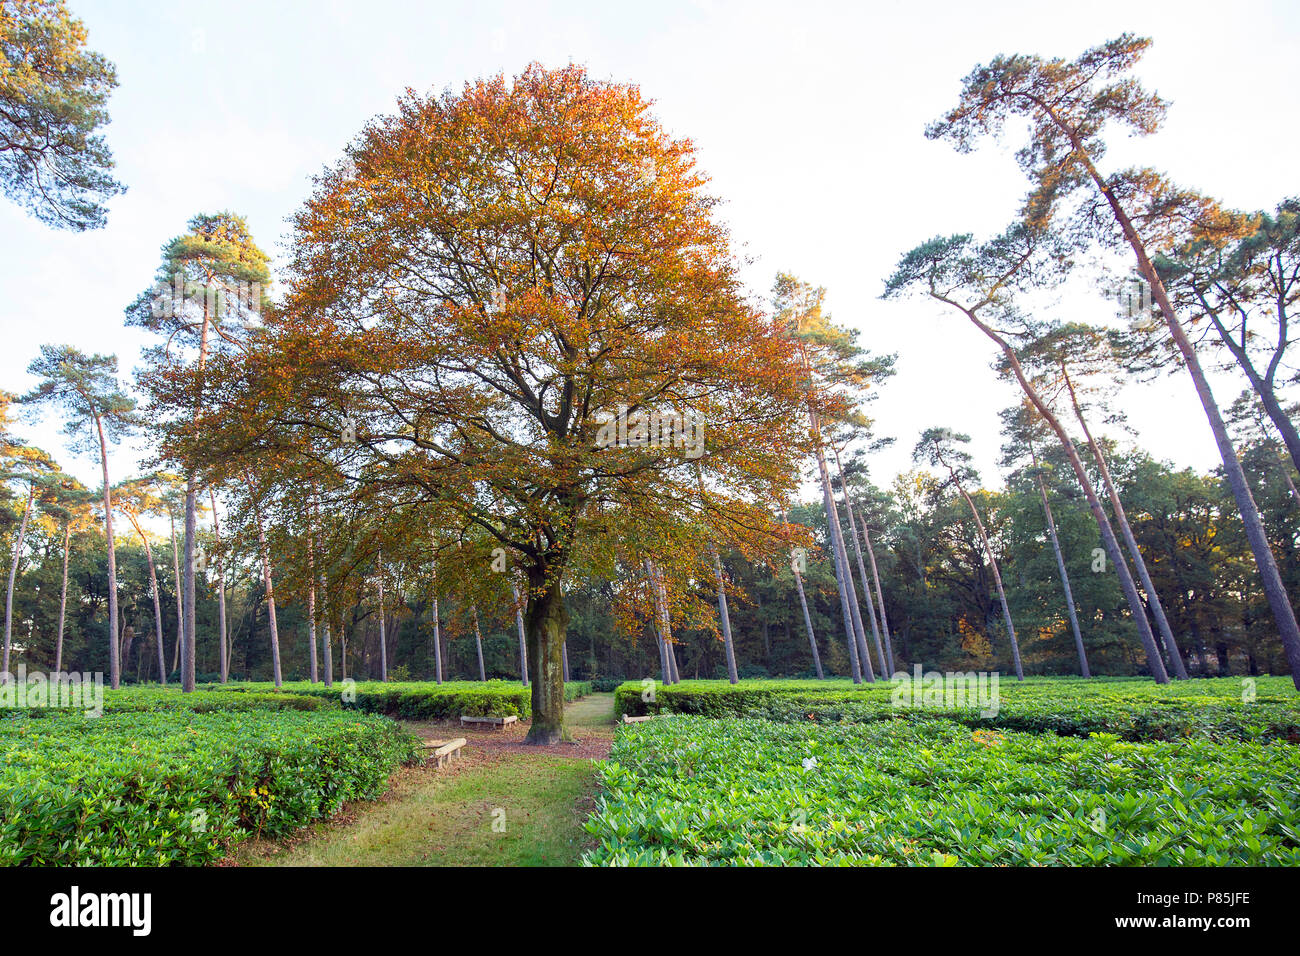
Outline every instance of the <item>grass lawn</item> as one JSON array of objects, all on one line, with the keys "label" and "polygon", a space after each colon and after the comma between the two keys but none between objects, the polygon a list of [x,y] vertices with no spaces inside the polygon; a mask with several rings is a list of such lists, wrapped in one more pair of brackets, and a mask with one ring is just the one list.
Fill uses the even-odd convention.
[{"label": "grass lawn", "polygon": [[[394,777],[392,789],[378,801],[350,806],[341,817],[305,831],[301,838],[282,843],[254,841],[238,849],[230,860],[239,865],[329,866],[574,866],[593,843],[583,829],[596,787],[596,767],[590,760],[569,758],[549,752],[527,753],[517,749],[483,747],[470,743],[462,758],[439,772],[425,766],[403,770]],[[613,694],[599,694],[570,704],[566,718],[571,732],[581,737],[612,737]]]}]

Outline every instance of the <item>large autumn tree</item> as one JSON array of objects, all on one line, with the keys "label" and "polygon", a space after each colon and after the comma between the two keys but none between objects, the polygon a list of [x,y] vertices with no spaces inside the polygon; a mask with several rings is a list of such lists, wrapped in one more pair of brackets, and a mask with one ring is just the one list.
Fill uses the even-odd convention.
[{"label": "large autumn tree", "polygon": [[[385,557],[404,541],[408,559],[436,569],[438,588],[481,607],[497,600],[517,574],[522,583],[534,744],[563,736],[564,580],[585,573],[610,578],[651,561],[671,602],[674,582],[712,577],[711,547],[775,549],[782,533],[770,503],[788,498],[798,483],[797,461],[809,452],[808,407],[794,339],[784,324],[745,303],[728,237],[689,143],[661,129],[637,87],[594,80],[576,65],[550,71],[534,64],[512,80],[500,75],[439,96],[405,95],[394,115],[374,119],[326,174],[297,218],[286,300],[250,338],[248,352],[214,356],[196,429],[173,437],[173,452],[209,473],[237,474],[240,461],[255,461],[268,509],[317,488],[321,511],[346,508],[383,532]],[[364,538],[351,543],[357,556],[380,543]],[[172,386],[181,391],[197,384],[182,374]]]}]

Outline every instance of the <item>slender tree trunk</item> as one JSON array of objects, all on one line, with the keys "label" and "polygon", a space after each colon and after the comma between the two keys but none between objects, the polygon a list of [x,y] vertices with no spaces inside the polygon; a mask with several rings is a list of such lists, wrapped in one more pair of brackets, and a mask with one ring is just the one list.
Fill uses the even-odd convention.
[{"label": "slender tree trunk", "polygon": [[[834,562],[834,566],[849,647],[851,676],[854,683],[860,683],[865,677],[868,682],[874,682],[874,676],[869,656],[865,654],[865,637],[855,628],[853,611],[856,607],[856,597],[851,601],[846,585],[845,566],[841,559],[842,536],[837,538],[838,517],[830,489],[830,478],[821,444],[819,440],[815,448],[828,524],[828,531]],[[819,430],[815,414],[813,424],[815,432]],[[864,658],[860,660],[860,647]]]},{"label": "slender tree trunk", "polygon": [[314,536],[309,523],[306,544],[307,548],[308,576],[307,610],[310,651],[309,659],[310,673],[310,680],[312,684],[317,683],[319,678],[317,644],[316,603],[316,584]]},{"label": "slender tree trunk", "polygon": [[1089,175],[1109,205],[1135,255],[1139,274],[1147,281],[1173,339],[1192,378],[1222,458],[1225,476],[1236,500],[1267,598],[1284,648],[1295,686],[1300,690],[1300,627],[1284,585],[1244,472],[1195,349],[1182,327],[1161,281],[1149,259],[1144,245],[1115,192],[1106,184],[1072,132],[1073,144],[1085,163]]},{"label": "slender tree trunk", "polygon": [[[520,593],[517,584],[512,584],[516,611],[516,620],[519,637],[519,657],[522,683],[524,687],[529,687],[528,651],[525,624],[522,610]],[[531,593],[528,599],[532,600]]]},{"label": "slender tree trunk", "polygon": [[327,598],[327,579],[323,570],[320,575],[320,586],[322,597],[322,618],[323,682],[325,687],[333,687],[333,671],[332,644],[329,617],[329,604]]},{"label": "slender tree trunk", "polygon": [[105,526],[109,580],[108,601],[110,660],[110,685],[112,689],[118,689],[120,685],[120,662],[118,640],[118,603],[115,542],[113,530],[111,488],[109,480],[107,443],[101,416],[95,415],[94,420],[100,444],[102,476],[104,484],[103,494],[105,513]]},{"label": "slender tree trunk", "polygon": [[527,640],[526,660],[530,669],[532,722],[526,738],[526,744],[549,745],[564,739],[564,689],[562,649],[568,621],[568,615],[557,576],[548,577],[546,568],[530,568],[528,574],[528,600],[526,626]]},{"label": "slender tree trunk", "polygon": [[3,663],[0,667],[0,681],[7,682],[9,678],[11,649],[13,598],[17,573],[35,495],[35,483],[29,483],[28,493],[20,526],[15,542],[8,578],[4,624]]},{"label": "slender tree trunk", "polygon": [[1082,637],[1071,587],[1044,481],[1039,473],[1037,480],[1044,509],[1049,537],[1057,563],[1067,607],[1068,618],[1072,631],[1081,669],[1081,675],[1086,678],[1091,676],[1084,643]]},{"label": "slender tree trunk", "polygon": [[1168,677],[1143,605],[1111,524],[1104,510],[1073,442],[1057,417],[1028,379],[1014,349],[991,327],[978,318],[975,313],[963,309],[970,321],[1001,348],[1020,386],[1060,441],[1101,532],[1104,546],[1112,561],[1139,633],[1153,678],[1158,683],[1168,683]]},{"label": "slender tree trunk", "polygon": [[[63,643],[66,614],[71,523],[69,520],[64,527],[63,562],[59,612],[56,643],[56,660],[55,673],[62,673]],[[160,670],[162,665],[162,657],[160,651]]]},{"label": "slender tree trunk", "polygon": [[1067,370],[1062,366],[1063,377],[1075,416],[1081,427],[1086,441],[1096,463],[1122,536],[1144,589],[1176,678],[1187,679],[1188,675],[1178,646],[1157,591],[1150,577],[1147,566],[1132,530],[1103,453],[1088,427]]},{"label": "slender tree trunk", "polygon": [[[850,537],[853,541],[859,574],[866,597],[873,641],[882,677],[886,677],[893,672],[888,666],[877,623],[870,587],[857,534],[856,521],[848,494],[846,479],[838,448],[831,444],[841,482],[841,488],[850,530]],[[852,573],[847,564],[847,549],[845,555],[846,568],[852,581]],[[856,584],[854,586],[854,600],[857,605]],[[861,628],[860,612],[857,622]]]},{"label": "slender tree trunk", "polygon": [[197,491],[193,476],[187,479],[186,490],[184,528],[183,574],[184,598],[183,602],[185,626],[181,657],[181,680],[183,692],[191,692],[195,689],[196,675],[196,589],[195,548],[197,528]]},{"label": "slender tree trunk", "polygon": [[486,676],[483,653],[482,641],[476,607],[475,605],[471,605],[471,614],[474,629],[478,670],[480,681],[486,681]]},{"label": "slender tree trunk", "polygon": [[[227,622],[226,601],[223,559],[220,552],[221,538],[215,491],[209,488],[213,516],[214,536],[217,553],[216,559],[217,563],[219,624],[220,681],[223,685],[228,682],[230,662],[230,648]],[[315,649],[313,635],[312,678],[315,682]],[[314,636],[314,619],[312,625]]]},{"label": "slender tree trunk", "polygon": [[735,685],[738,681],[738,672],[735,658],[734,647],[723,573],[719,554],[715,548],[714,553],[714,565],[717,588],[717,596],[724,641],[724,649],[728,673],[729,682]]},{"label": "slender tree trunk", "polygon": [[180,570],[179,545],[176,533],[174,516],[169,507],[169,517],[173,555],[174,584],[177,615],[177,633],[173,656],[172,671],[179,671],[184,637],[184,615],[183,594]]},{"label": "slender tree trunk", "polygon": [[571,680],[567,652],[567,639],[561,644],[561,653],[563,677],[566,684]]},{"label": "slender tree trunk", "polygon": [[[378,553],[377,565],[378,615],[379,641],[380,645],[380,678],[381,682],[387,682],[387,654],[384,606],[383,566],[382,549]],[[435,599],[435,643],[437,630],[436,597]],[[438,683],[441,683],[441,663],[439,657],[438,678]]]},{"label": "slender tree trunk", "polygon": [[882,633],[891,676],[895,671],[895,662],[892,647],[891,635],[888,623],[882,587],[873,548],[869,534],[869,530],[864,520],[863,525],[863,538],[866,545],[877,597]]},{"label": "slender tree trunk", "polygon": [[[135,527],[145,548],[155,615],[155,636],[162,635],[162,617],[161,602],[154,558],[149,540],[143,528],[136,522]],[[158,653],[160,668],[163,664],[163,655],[161,645],[161,640],[158,640]]]},{"label": "slender tree trunk", "polygon": [[440,620],[438,599],[435,594],[433,601],[435,666],[436,682],[440,685],[443,681],[443,662],[441,642]]},{"label": "slender tree trunk", "polygon": [[955,487],[970,509],[986,554],[989,560],[1009,637],[1016,677],[1019,682],[1024,679],[1019,647],[997,560],[983,522],[974,501],[966,491],[957,477],[956,472],[950,469]]},{"label": "slender tree trunk", "polygon": [[652,583],[658,596],[663,638],[672,684],[680,683],[681,677],[675,647],[675,642],[672,637],[671,619],[665,582],[662,572],[654,565],[650,564],[648,568],[652,576]]},{"label": "slender tree trunk", "polygon": [[[281,662],[276,609],[273,588],[272,563],[260,505],[255,502],[254,509],[263,567],[263,577],[268,609],[269,627],[271,639],[274,686],[278,689],[282,684]],[[250,476],[249,476],[249,487],[254,487]]]},{"label": "slender tree trunk", "polygon": [[821,661],[800,572],[792,569],[801,606],[809,640],[815,671],[819,680],[825,678]]}]

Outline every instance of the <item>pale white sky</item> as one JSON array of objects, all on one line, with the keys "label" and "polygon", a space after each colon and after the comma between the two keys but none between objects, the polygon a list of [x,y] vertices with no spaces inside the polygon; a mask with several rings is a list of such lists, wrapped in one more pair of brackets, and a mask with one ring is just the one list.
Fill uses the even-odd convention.
[{"label": "pale white sky", "polygon": [[[598,76],[639,83],[670,131],[693,139],[742,250],[755,260],[746,278],[763,293],[779,268],[826,286],[835,320],[856,327],[872,350],[900,352],[899,371],[872,408],[881,433],[898,439],[873,465],[879,484],[908,467],[909,451],[921,429],[941,423],[973,434],[977,463],[991,482],[999,444],[997,411],[1015,397],[989,370],[990,348],[976,331],[928,304],[879,302],[883,280],[901,253],[936,233],[999,231],[1012,216],[1025,186],[1006,146],[963,156],[923,138],[924,125],[954,103],[964,73],[1002,51],[1070,56],[1126,30],[1156,38],[1140,76],[1174,103],[1165,131],[1150,140],[1114,141],[1110,162],[1150,164],[1237,207],[1262,208],[1296,192],[1297,127],[1291,102],[1300,83],[1300,3],[1092,2],[1082,5],[983,2],[773,3],[588,3],[246,2],[208,3],[69,0],[90,29],[92,46],[117,63],[120,81],[107,134],[129,192],[113,202],[107,229],[78,236],[49,230],[0,200],[0,386],[19,393],[32,385],[24,370],[42,342],[71,342],[86,350],[117,352],[129,371],[146,337],[122,326],[122,310],[152,279],[161,247],[196,212],[228,208],[247,215],[259,243],[282,258],[286,219],[308,194],[309,176],[334,159],[370,117],[390,110],[402,89],[437,90],[501,70],[514,73],[534,59],[551,66],[580,61]],[[1206,469],[1218,459],[1191,385],[1182,374],[1126,393],[1123,400],[1143,444],[1159,456]],[[98,481],[92,462],[72,463],[52,425],[24,429],[90,482]],[[1103,319],[1111,306],[1083,290],[1061,304],[1073,316]],[[114,481],[131,472],[136,454],[127,447],[114,462]],[[1217,390],[1225,406],[1242,386],[1222,379]]]}]

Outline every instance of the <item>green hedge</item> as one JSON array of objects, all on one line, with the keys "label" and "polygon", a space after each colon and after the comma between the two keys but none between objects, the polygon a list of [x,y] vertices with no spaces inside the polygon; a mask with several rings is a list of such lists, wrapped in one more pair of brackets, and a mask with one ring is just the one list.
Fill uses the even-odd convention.
[{"label": "green hedge", "polygon": [[398,765],[419,759],[420,743],[393,722],[372,716],[328,710],[315,713],[253,711],[196,713],[182,708],[145,713],[111,713],[97,719],[64,714],[37,720],[13,719],[0,722],[0,865],[134,865],[205,864],[220,859],[232,844],[252,833],[277,838],[309,822],[332,815],[348,800],[373,798],[385,790],[388,777]]},{"label": "green hedge", "polygon": [[[485,682],[474,681],[420,682],[389,682],[369,681],[352,684],[337,682],[330,688],[304,681],[284,683],[279,693],[336,701],[343,706],[406,720],[455,720],[462,716],[515,716],[526,720],[531,714],[531,690],[516,682],[493,680]],[[266,683],[208,685],[214,693],[234,696],[275,694],[273,685]],[[589,682],[570,682],[565,684],[565,700],[575,700],[591,692]],[[354,699],[345,699],[346,690]]]},{"label": "green hedge", "polygon": [[583,860],[589,865],[1191,865],[1300,865],[1300,748],[1280,742],[1221,745],[1202,740],[1129,744],[1107,734],[1087,739],[970,729],[947,720],[887,721],[826,726],[748,719],[676,716],[621,728],[609,759],[599,766],[602,794],[585,828],[599,843]]},{"label": "green hedge", "polygon": [[687,681],[668,687],[656,684],[652,700],[643,700],[647,687],[631,681],[616,691],[616,705],[620,714],[675,713],[712,717],[743,716],[795,722],[863,722],[898,719],[921,721],[939,718],[953,720],[969,726],[1079,736],[1106,732],[1128,740],[1171,740],[1195,737],[1216,740],[1280,740],[1300,744],[1300,700],[1288,678],[1258,678],[1253,701],[1242,701],[1242,681],[1233,679],[1194,680],[1157,685],[1150,681],[1124,680],[1039,679],[1024,682],[1000,681],[998,713],[988,716],[968,707],[898,707],[893,700],[895,685],[889,682],[855,686],[846,681],[743,681],[734,686],[721,681]]}]

